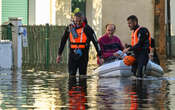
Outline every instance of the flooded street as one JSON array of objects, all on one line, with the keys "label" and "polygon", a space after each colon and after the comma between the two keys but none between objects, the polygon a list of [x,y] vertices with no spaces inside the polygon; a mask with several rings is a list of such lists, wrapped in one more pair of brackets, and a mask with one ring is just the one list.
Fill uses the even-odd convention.
[{"label": "flooded street", "polygon": [[158,78],[153,77],[149,77],[142,79],[135,79],[131,77],[125,78],[100,78],[97,76],[93,75],[89,72],[88,76],[74,77],[68,77],[68,74],[61,72],[47,72],[43,71],[23,70],[13,71],[4,70],[0,72],[0,110],[69,110],[130,110],[175,110],[175,101],[174,103],[175,95],[175,79],[174,74],[175,70],[174,68],[175,62],[172,61],[169,66],[170,72],[165,74],[165,76]]}]

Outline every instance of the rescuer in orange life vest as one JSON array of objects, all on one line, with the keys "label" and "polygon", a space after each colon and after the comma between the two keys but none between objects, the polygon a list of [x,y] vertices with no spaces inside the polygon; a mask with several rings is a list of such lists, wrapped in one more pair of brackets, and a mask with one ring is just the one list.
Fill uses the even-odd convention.
[{"label": "rescuer in orange life vest", "polygon": [[122,51],[125,53],[129,51],[133,51],[134,55],[134,56],[136,59],[136,60],[132,66],[132,72],[133,72],[135,76],[139,77],[143,77],[144,71],[146,68],[146,66],[148,62],[149,58],[149,54],[151,47],[151,37],[149,32],[147,28],[139,26],[138,22],[138,18],[134,15],[132,15],[127,18],[128,25],[130,29],[131,31],[132,29],[131,42],[131,46],[130,46]]},{"label": "rescuer in orange life vest", "polygon": [[68,26],[65,31],[61,41],[60,47],[59,47],[57,59],[56,58],[57,63],[59,63],[61,59],[61,55],[62,53],[67,40],[69,39],[69,44],[70,50],[68,64],[68,70],[70,75],[76,75],[78,68],[79,70],[79,74],[82,75],[86,75],[87,70],[88,58],[90,43],[91,40],[96,48],[97,54],[100,58],[100,62],[103,62],[103,60],[101,57],[101,51],[97,41],[95,33],[91,27],[87,24],[87,21],[84,21],[83,18],[82,14],[80,12],[76,12],[73,18],[73,23]]}]

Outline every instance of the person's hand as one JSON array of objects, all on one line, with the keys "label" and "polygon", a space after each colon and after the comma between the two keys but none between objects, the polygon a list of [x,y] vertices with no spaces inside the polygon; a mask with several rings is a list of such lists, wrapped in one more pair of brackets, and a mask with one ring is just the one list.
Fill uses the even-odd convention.
[{"label": "person's hand", "polygon": [[104,59],[102,58],[97,57],[97,62],[100,66],[101,65],[104,63]]},{"label": "person's hand", "polygon": [[61,59],[61,56],[59,54],[56,59],[56,62],[59,63],[60,63]]},{"label": "person's hand", "polygon": [[99,64],[102,65],[104,63],[104,59],[103,58],[99,58]]},{"label": "person's hand", "polygon": [[115,52],[114,54],[113,52],[113,56],[117,56],[115,57],[121,56],[119,54]]},{"label": "person's hand", "polygon": [[127,53],[130,48],[127,48],[123,50],[123,53]]},{"label": "person's hand", "polygon": [[152,60],[153,60],[153,53],[149,53],[149,59]]},{"label": "person's hand", "polygon": [[125,49],[128,48],[128,44],[126,42],[124,46]]}]

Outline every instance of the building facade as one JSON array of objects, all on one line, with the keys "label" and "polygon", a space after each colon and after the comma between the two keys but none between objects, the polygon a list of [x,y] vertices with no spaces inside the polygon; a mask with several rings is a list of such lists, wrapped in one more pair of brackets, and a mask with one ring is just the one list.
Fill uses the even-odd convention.
[{"label": "building facade", "polygon": [[28,0],[1,0],[1,23],[7,22],[9,17],[17,17],[22,18],[23,24],[28,24]]},{"label": "building facade", "polygon": [[5,22],[7,22],[9,17],[17,17],[22,19],[22,23],[26,25],[29,24],[31,25],[34,24],[38,25],[43,24],[49,23],[50,24],[56,24],[56,0],[0,0],[0,4],[1,8],[0,10],[1,14],[0,19],[2,25]]}]

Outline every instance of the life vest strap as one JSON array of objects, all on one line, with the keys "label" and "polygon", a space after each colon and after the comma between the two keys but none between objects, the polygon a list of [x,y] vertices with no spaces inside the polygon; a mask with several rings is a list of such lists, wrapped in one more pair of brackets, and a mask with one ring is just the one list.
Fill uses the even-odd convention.
[{"label": "life vest strap", "polygon": [[77,45],[85,45],[87,43],[75,43],[72,42],[69,44],[74,45],[76,44]]},{"label": "life vest strap", "polygon": [[81,49],[85,48],[85,45],[76,45],[78,44],[75,45],[73,44],[69,46],[73,49],[79,49],[77,48]]}]

